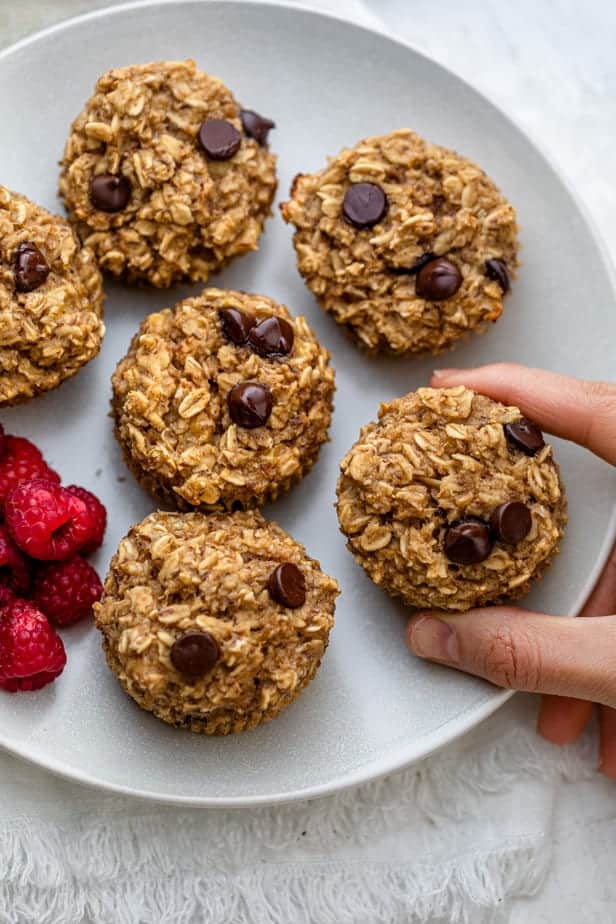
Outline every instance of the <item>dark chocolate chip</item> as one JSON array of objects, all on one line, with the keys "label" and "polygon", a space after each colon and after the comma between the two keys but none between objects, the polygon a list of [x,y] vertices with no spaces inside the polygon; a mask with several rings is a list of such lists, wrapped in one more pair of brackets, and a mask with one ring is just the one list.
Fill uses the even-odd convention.
[{"label": "dark chocolate chip", "polygon": [[286,319],[273,316],[261,321],[250,330],[248,337],[249,345],[260,355],[264,357],[276,357],[288,355],[292,351],[294,340],[294,331],[292,326]]},{"label": "dark chocolate chip", "polygon": [[241,110],[240,117],[246,135],[257,141],[259,145],[263,146],[267,144],[268,134],[270,130],[276,127],[273,121],[260,115],[254,111],[250,110]]},{"label": "dark chocolate chip", "polygon": [[129,181],[124,177],[111,174],[102,174],[92,178],[89,189],[90,200],[96,209],[108,212],[115,212],[122,211],[129,202],[131,195],[131,189]]},{"label": "dark chocolate chip", "polygon": [[444,544],[444,550],[447,557],[456,564],[467,565],[477,564],[487,559],[491,552],[493,544],[489,526],[481,520],[469,517],[449,527],[445,533]]},{"label": "dark chocolate chip", "polygon": [[41,252],[33,242],[27,241],[19,244],[16,249],[14,255],[13,274],[16,290],[20,292],[29,292],[35,290],[44,283],[50,273],[50,268]]},{"label": "dark chocolate chip", "polygon": [[373,226],[381,220],[387,212],[388,202],[385,194],[381,187],[372,183],[363,182],[350,185],[345,195],[343,203],[343,215],[346,221],[360,229],[369,228]]},{"label": "dark chocolate chip", "polygon": [[410,268],[409,273],[412,275],[416,275],[426,265],[434,260],[438,259],[435,254],[431,252],[428,252],[421,255],[413,264]]},{"label": "dark chocolate chip", "polygon": [[284,563],[277,566],[270,576],[267,587],[270,595],[275,601],[288,608],[297,608],[302,606],[306,599],[306,588],[304,575],[298,567],[291,563]]},{"label": "dark chocolate chip", "polygon": [[244,382],[236,385],[231,389],[227,397],[227,402],[230,416],[233,422],[246,429],[253,429],[265,424],[271,413],[273,401],[270,389],[266,386],[250,382]]},{"label": "dark chocolate chip", "polygon": [[539,427],[527,418],[523,417],[520,420],[512,423],[505,424],[504,429],[505,435],[508,441],[527,455],[532,456],[536,454],[545,444],[542,432]]},{"label": "dark chocolate chip", "polygon": [[170,651],[170,660],[177,671],[190,677],[195,678],[202,676],[213,668],[220,656],[220,648],[215,638],[210,633],[199,631],[190,631],[176,639]]},{"label": "dark chocolate chip", "polygon": [[457,266],[444,257],[438,257],[425,263],[417,273],[416,284],[416,294],[430,301],[441,301],[452,297],[459,289],[463,281],[461,273]]},{"label": "dark chocolate chip", "polygon": [[496,538],[506,543],[515,544],[519,542],[527,536],[531,529],[532,519],[529,508],[523,502],[513,501],[501,504],[493,510],[490,519],[490,526]]},{"label": "dark chocolate chip", "polygon": [[241,134],[233,124],[223,119],[215,118],[204,121],[199,129],[198,138],[203,148],[209,157],[214,160],[227,160],[234,156],[241,144]]},{"label": "dark chocolate chip", "polygon": [[246,343],[250,330],[254,327],[257,322],[255,318],[234,307],[220,309],[219,314],[222,332],[226,339],[237,345],[242,345]]},{"label": "dark chocolate chip", "polygon": [[506,265],[502,260],[496,258],[492,258],[485,261],[485,273],[488,278],[497,282],[504,294],[508,292],[510,288],[510,281]]}]

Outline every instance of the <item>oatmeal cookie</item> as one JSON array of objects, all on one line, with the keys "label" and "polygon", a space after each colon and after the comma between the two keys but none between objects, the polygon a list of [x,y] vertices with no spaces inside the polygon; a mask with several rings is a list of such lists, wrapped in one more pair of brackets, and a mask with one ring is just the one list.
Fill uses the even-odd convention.
[{"label": "oatmeal cookie", "polygon": [[311,468],[328,433],[334,389],[334,375],[327,352],[319,343],[303,317],[293,318],[285,307],[263,296],[207,288],[202,294],[146,318],[113,376],[113,409],[117,436],[128,465],[144,487],[156,496],[185,510],[195,506],[207,511],[258,506],[284,492]]},{"label": "oatmeal cookie", "polygon": [[412,607],[465,611],[473,607],[515,599],[525,594],[557,555],[566,522],[566,500],[558,468],[539,428],[517,410],[461,387],[445,389],[422,388],[381,407],[378,422],[368,424],[341,464],[337,508],[341,531],[347,536],[349,549],[374,582]]},{"label": "oatmeal cookie", "polygon": [[99,352],[104,333],[102,280],[90,249],[82,248],[67,222],[20,195],[0,185],[0,406],[17,404],[54,388],[73,375]]},{"label": "oatmeal cookie", "polygon": [[126,692],[142,707],[168,723],[202,733],[222,735],[247,729],[270,719],[291,703],[313,678],[327,646],[339,585],[321,571],[319,563],[307,556],[305,550],[276,524],[265,520],[258,512],[225,515],[181,514],[157,512],[133,527],[121,542],[106,577],[102,602],[95,605],[96,624],[103,635],[103,645],[108,663]]},{"label": "oatmeal cookie", "polygon": [[480,168],[457,153],[429,143],[411,131],[402,129],[380,137],[371,137],[333,157],[321,172],[295,177],[289,201],[280,206],[285,220],[295,226],[294,242],[299,270],[325,311],[346,328],[366,351],[395,353],[440,352],[472,330],[480,330],[489,321],[497,321],[517,263],[517,229],[514,209]]},{"label": "oatmeal cookie", "polygon": [[130,282],[143,281],[164,288],[179,280],[204,281],[233,257],[255,249],[276,190],[275,157],[267,149],[267,133],[274,123],[249,110],[241,110],[229,89],[219,80],[198,70],[193,60],[182,62],[156,62],[111,70],[98,79],[94,93],[72,125],[63,156],[60,191],[80,238],[93,248],[101,268]]}]

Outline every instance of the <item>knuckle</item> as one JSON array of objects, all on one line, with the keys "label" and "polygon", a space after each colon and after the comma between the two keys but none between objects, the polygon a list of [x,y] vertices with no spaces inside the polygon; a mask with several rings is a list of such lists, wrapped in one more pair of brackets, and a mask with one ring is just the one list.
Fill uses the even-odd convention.
[{"label": "knuckle", "polygon": [[613,409],[616,398],[616,385],[605,381],[585,381],[583,386],[587,397],[600,405],[607,407],[605,408]]},{"label": "knuckle", "polygon": [[616,709],[616,674],[614,670],[614,663],[616,656],[616,616],[598,617],[597,627],[600,627],[601,635],[601,652],[597,655],[592,668],[586,679],[591,688],[589,692],[593,700]]},{"label": "knuckle", "polygon": [[583,386],[583,394],[587,407],[587,416],[582,437],[582,442],[594,451],[611,460],[616,456],[616,384],[600,381],[584,381]]},{"label": "knuckle", "polygon": [[481,656],[484,674],[493,682],[504,688],[529,691],[536,691],[539,685],[541,672],[541,664],[539,652],[528,637],[518,627],[515,632],[508,623],[504,623],[494,630],[485,643]]}]

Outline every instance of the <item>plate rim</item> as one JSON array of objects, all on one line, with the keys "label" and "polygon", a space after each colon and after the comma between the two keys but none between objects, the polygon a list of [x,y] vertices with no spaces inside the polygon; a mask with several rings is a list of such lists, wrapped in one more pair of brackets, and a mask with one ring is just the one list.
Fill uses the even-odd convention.
[{"label": "plate rim", "polygon": [[[335,781],[271,795],[224,797],[200,797],[163,794],[154,791],[102,780],[55,759],[39,759],[19,745],[9,742],[4,734],[0,733],[0,748],[34,766],[69,781],[89,788],[156,803],[199,808],[236,809],[276,805],[322,798],[378,779],[408,767],[428,757],[477,727],[509,700],[516,691],[496,689],[494,697],[479,707],[470,708],[456,718],[415,741],[406,754],[398,752],[395,758],[372,760]],[[463,85],[495,110],[534,150],[560,183],[577,209],[606,269],[611,284],[612,298],[616,302],[616,268],[606,243],[591,212],[560,167],[533,134],[471,82],[409,41],[402,40],[389,32],[385,25],[363,23],[313,6],[309,3],[290,3],[285,0],[130,0],[113,6],[107,6],[64,19],[23,37],[0,51],[0,66],[8,58],[26,48],[61,32],[69,30],[85,22],[137,10],[178,5],[222,5],[262,7],[306,14],[335,22],[344,26],[381,37],[412,53]],[[616,502],[595,564],[567,616],[577,616],[598,578],[616,541]]]}]

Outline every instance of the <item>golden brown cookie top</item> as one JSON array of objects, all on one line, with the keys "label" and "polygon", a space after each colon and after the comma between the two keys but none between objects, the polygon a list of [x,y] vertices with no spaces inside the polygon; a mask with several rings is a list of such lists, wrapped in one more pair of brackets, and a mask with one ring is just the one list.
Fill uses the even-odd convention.
[{"label": "golden brown cookie top", "polygon": [[[325,649],[332,624],[338,584],[322,572],[318,563],[306,555],[305,549],[276,524],[267,521],[257,512],[216,515],[153,513],[133,528],[120,544],[107,576],[103,601],[96,608],[96,622],[105,639],[109,660],[128,692],[163,719],[182,725],[203,722],[206,733],[227,733],[271,716],[312,676]],[[279,579],[281,565],[291,571]],[[296,594],[288,601],[284,592]]]},{"label": "golden brown cookie top", "polygon": [[331,415],[334,375],[327,352],[319,343],[303,317],[292,317],[286,307],[264,296],[207,288],[201,295],[146,318],[113,376],[114,406],[117,436],[133,468],[148,474],[179,501],[208,509],[240,503],[243,507],[257,505],[300,476],[309,467],[326,437]]},{"label": "golden brown cookie top", "polygon": [[105,330],[102,319],[103,294],[101,277],[90,250],[81,247],[69,224],[23,196],[0,185],[0,405],[18,403],[55,387],[74,374],[98,352]]},{"label": "golden brown cookie top", "polygon": [[299,270],[325,309],[351,332],[366,350],[401,353],[438,352],[469,331],[498,318],[517,263],[517,228],[514,210],[481,168],[459,154],[428,142],[406,128],[386,135],[371,137],[329,159],[328,166],[316,173],[296,176],[289,201],[281,206],[284,219],[296,226],[294,240]]},{"label": "golden brown cookie top", "polygon": [[461,610],[521,594],[556,552],[566,519],[564,492],[550,446],[544,442],[541,432],[514,407],[508,407],[460,386],[448,389],[422,388],[381,407],[378,421],[363,427],[359,439],[342,461],[338,489],[338,516],[354,555],[376,581],[412,605]]},{"label": "golden brown cookie top", "polygon": [[60,191],[81,238],[92,246],[102,268],[129,281],[143,280],[163,288],[182,278],[203,281],[232,257],[255,249],[276,188],[275,159],[266,146],[267,133],[259,132],[244,118],[230,90],[218,79],[198,70],[193,60],[181,62],[155,62],[110,70],[98,80],[94,93],[72,125],[63,156]]}]

